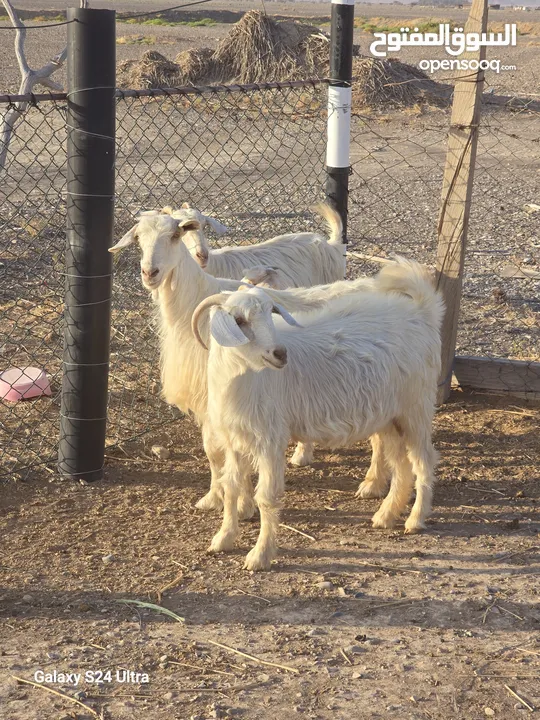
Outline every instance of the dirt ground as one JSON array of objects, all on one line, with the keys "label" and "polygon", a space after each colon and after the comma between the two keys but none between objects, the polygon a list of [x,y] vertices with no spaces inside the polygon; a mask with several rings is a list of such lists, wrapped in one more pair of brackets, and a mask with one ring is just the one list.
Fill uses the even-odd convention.
[{"label": "dirt ground", "polygon": [[[242,718],[398,718],[434,720],[525,717],[540,704],[540,573],[538,437],[539,408],[520,401],[456,392],[436,416],[435,443],[441,454],[434,511],[426,534],[406,537],[401,529],[374,532],[369,521],[379,502],[354,499],[354,492],[368,465],[367,446],[333,452],[318,451],[313,468],[290,469],[282,522],[295,530],[282,528],[280,554],[270,573],[252,574],[242,570],[243,558],[258,533],[258,520],[246,523],[236,552],[211,557],[204,552],[219,523],[217,515],[198,513],[193,504],[207,489],[208,473],[197,429],[186,418],[141,442],[110,451],[104,481],[90,486],[67,484],[44,472],[23,483],[7,482],[1,492],[4,538],[1,563],[0,715],[7,720],[108,718],[116,720]],[[71,701],[14,679],[34,680],[37,671],[75,673],[112,670],[112,682],[43,684],[70,697]],[[185,622],[118,602],[123,599],[155,602],[185,618]],[[157,443],[170,448],[170,460],[151,460],[150,446]],[[131,683],[116,681],[116,670],[144,673]],[[94,710],[81,708],[75,698]]]}]

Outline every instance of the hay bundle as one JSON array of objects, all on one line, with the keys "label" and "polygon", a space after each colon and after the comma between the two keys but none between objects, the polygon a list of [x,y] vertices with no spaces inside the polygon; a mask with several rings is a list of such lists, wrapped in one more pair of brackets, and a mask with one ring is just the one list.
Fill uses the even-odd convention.
[{"label": "hay bundle", "polygon": [[193,84],[209,82],[215,74],[213,58],[214,51],[209,48],[191,48],[181,52],[176,56],[175,61],[183,78],[183,84]]},{"label": "hay bundle", "polygon": [[450,99],[452,90],[450,86],[441,84],[432,80],[423,72],[417,68],[394,59],[378,59],[362,57],[353,62],[353,74],[354,78],[352,98],[353,108],[365,107],[386,109],[407,107],[420,103],[427,103],[440,106],[447,105]]},{"label": "hay bundle", "polygon": [[310,74],[319,77],[326,77],[329,73],[329,59],[330,45],[329,38],[320,33],[309,35],[303,42],[301,47],[303,52],[303,64]]},{"label": "hay bundle", "polygon": [[245,83],[304,78],[327,75],[329,59],[329,40],[316,27],[290,20],[277,22],[259,11],[249,11],[241,19],[220,42],[214,53],[210,48],[190,49],[180,53],[173,62],[154,50],[145,52],[140,61],[126,61],[118,65],[118,86],[136,88],[171,87],[188,84],[205,84],[213,82],[232,82]]},{"label": "hay bundle", "polygon": [[117,83],[119,87],[140,89],[141,88],[174,87],[184,84],[183,74],[179,66],[156,51],[146,51],[139,61],[130,60],[120,63],[117,70]]},{"label": "hay bundle", "polygon": [[215,65],[219,70],[222,81],[234,80],[240,83],[262,82],[276,80],[283,80],[309,76],[315,74],[320,64],[313,61],[315,54],[319,58],[320,52],[311,39],[316,32],[326,43],[326,64],[328,60],[328,43],[315,27],[292,21],[276,22],[260,11],[249,11],[243,17],[219,43],[214,55]]},{"label": "hay bundle", "polygon": [[222,81],[233,79],[240,83],[261,82],[291,76],[295,70],[295,66],[293,54],[282,41],[280,34],[277,32],[276,23],[259,11],[251,11],[246,13],[240,21],[236,23],[226,37],[222,39],[218,45],[213,58],[220,70]]}]

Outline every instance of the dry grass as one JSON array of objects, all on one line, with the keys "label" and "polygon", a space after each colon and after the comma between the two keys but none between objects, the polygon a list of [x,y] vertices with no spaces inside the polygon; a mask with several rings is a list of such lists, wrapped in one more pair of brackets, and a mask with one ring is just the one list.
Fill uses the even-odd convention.
[{"label": "dry grass", "polygon": [[366,57],[356,59],[353,64],[353,73],[355,80],[353,91],[353,107],[358,109],[363,107],[381,109],[411,107],[417,107],[426,103],[431,105],[442,106],[448,104],[451,93],[451,87],[433,81],[424,73],[413,66],[406,64],[394,59],[375,59]]},{"label": "dry grass", "polygon": [[[218,45],[214,58],[221,71],[224,80],[233,79],[241,83],[245,83],[319,75],[323,66],[327,67],[329,50],[328,42],[315,27],[289,20],[277,23],[259,11],[250,11],[234,26],[229,33]],[[318,40],[310,40],[314,35]]]},{"label": "dry grass", "polygon": [[[208,48],[189,49],[180,53],[173,62],[154,50],[145,52],[139,61],[130,60],[120,64],[118,70],[119,86],[137,88],[172,87],[190,84],[198,85],[235,82],[242,84],[267,81],[326,76],[329,71],[329,39],[315,27],[291,20],[277,22],[259,11],[250,11],[243,16],[220,42],[214,52]],[[435,82],[418,69],[394,59],[383,60],[359,56],[354,63],[355,88],[352,101],[357,108],[383,109],[413,107],[419,108],[423,105],[446,106],[451,94],[451,88]],[[373,20],[382,23],[383,17]]]},{"label": "dry grass", "polygon": [[120,64],[118,68],[119,85],[139,88],[175,86],[191,83],[231,82],[246,83],[312,77],[328,74],[329,46],[328,39],[315,27],[290,20],[278,22],[258,11],[249,11],[220,42],[215,51],[208,48],[190,49],[179,54],[173,62],[156,52],[146,52],[139,62],[131,60]]},{"label": "dry grass", "polygon": [[203,77],[208,81],[212,79],[214,74],[213,67],[214,67],[213,52],[210,48],[191,48],[181,52],[176,56],[175,61],[185,79],[185,83],[196,83]]}]

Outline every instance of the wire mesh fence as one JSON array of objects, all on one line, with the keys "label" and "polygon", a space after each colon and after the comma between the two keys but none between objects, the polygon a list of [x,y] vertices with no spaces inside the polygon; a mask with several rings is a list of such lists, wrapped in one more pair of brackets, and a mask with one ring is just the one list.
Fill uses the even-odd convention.
[{"label": "wire mesh fence", "polygon": [[[505,105],[485,105],[482,112],[476,161],[457,349],[457,354],[537,361],[539,356],[540,336],[538,328],[540,265],[539,215],[540,185],[540,109],[537,103],[525,103],[516,108],[509,102]],[[389,252],[397,252],[434,265],[437,246],[437,229],[449,123],[447,112],[416,116],[402,112],[382,118],[357,116],[353,124],[351,154],[353,173],[350,184],[351,241],[348,266],[351,275],[376,269],[369,261],[370,256],[387,256]]]},{"label": "wire mesh fence", "polygon": [[[294,228],[307,229],[314,225],[308,207],[324,196],[325,84],[307,83],[302,86],[228,91],[224,88],[202,94],[172,94],[158,90],[137,96],[119,97],[117,109],[117,158],[116,209],[117,233],[122,233],[134,224],[137,213],[144,209],[158,209],[166,205],[178,208],[184,201],[218,219],[231,230],[214,244],[238,244],[255,243]],[[111,441],[141,433],[177,414],[159,399],[158,347],[151,303],[140,282],[137,249],[130,249],[119,257],[115,269],[110,390],[109,437]]]},{"label": "wire mesh fence", "polygon": [[[25,475],[29,468],[46,463],[55,457],[59,422],[63,318],[63,283],[65,236],[66,110],[64,102],[35,103],[27,109],[11,140],[4,169],[0,174],[0,372],[13,368],[33,367],[45,370],[50,384],[51,395],[24,402],[12,402],[18,398],[14,388],[8,397],[0,402],[0,475],[15,472]],[[15,371],[10,378],[13,383],[24,383],[27,374]]]},{"label": "wire mesh fence", "polygon": [[[285,232],[318,228],[309,206],[324,197],[325,176],[326,84],[312,83],[201,92],[143,91],[117,94],[116,236],[128,230],[139,211],[187,202],[217,218],[231,229],[228,235],[211,239],[213,245],[254,243]],[[27,402],[0,401],[0,476],[13,473],[23,476],[33,467],[56,461],[58,434],[62,344],[66,153],[65,100],[37,103],[28,109],[12,138],[2,180],[0,207],[0,369],[34,366],[46,371],[52,394]],[[534,106],[517,110],[487,106],[482,117],[470,226],[458,351],[462,354],[537,360],[539,252],[540,113]],[[376,271],[379,259],[395,252],[433,264],[450,113],[436,109],[424,114],[402,109],[384,115],[355,113],[352,122],[348,276]],[[158,347],[152,302],[140,283],[136,250],[129,249],[115,263],[108,426],[108,445],[123,442],[174,420],[179,414],[160,400]]]}]

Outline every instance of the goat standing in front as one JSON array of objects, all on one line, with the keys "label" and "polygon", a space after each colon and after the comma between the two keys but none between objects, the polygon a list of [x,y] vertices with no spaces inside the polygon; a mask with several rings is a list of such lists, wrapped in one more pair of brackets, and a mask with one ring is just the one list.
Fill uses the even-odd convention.
[{"label": "goat standing in front", "polygon": [[[330,283],[344,279],[346,267],[345,248],[343,244],[343,226],[339,214],[328,204],[320,203],[313,208],[327,223],[329,230],[328,239],[315,232],[287,233],[256,244],[211,249],[204,230],[209,226],[218,236],[228,232],[228,228],[216,219],[203,213],[185,202],[178,210],[167,205],[162,211],[183,222],[194,221],[183,237],[183,241],[196,261],[204,271],[215,277],[237,279],[252,277],[253,284],[276,288],[307,287]],[[292,465],[305,466],[313,463],[313,443],[298,443],[290,461]]]},{"label": "goat standing in front", "polygon": [[274,328],[272,313],[278,313],[290,324],[298,323],[262,290],[256,288],[208,298],[197,307],[192,322],[195,335],[202,341],[198,322],[211,307],[208,379],[208,419],[217,441],[226,453],[222,484],[224,492],[224,514],[222,527],[212,541],[210,551],[232,550],[238,536],[237,497],[247,466],[253,463],[260,473],[255,497],[261,514],[261,529],[256,545],[247,555],[245,567],[250,570],[268,569],[276,553],[279,506],[284,489],[285,451],[290,438],[304,442],[316,442],[327,447],[348,446],[377,433],[384,445],[385,457],[393,473],[390,491],[373,519],[374,527],[391,528],[407,505],[416,473],[416,499],[405,525],[406,532],[422,531],[431,506],[436,453],[432,446],[431,433],[440,363],[440,326],[444,305],[425,270],[417,264],[403,260],[386,265],[374,281],[379,290],[336,298],[318,311],[300,317],[304,327],[290,328],[279,320]]}]

